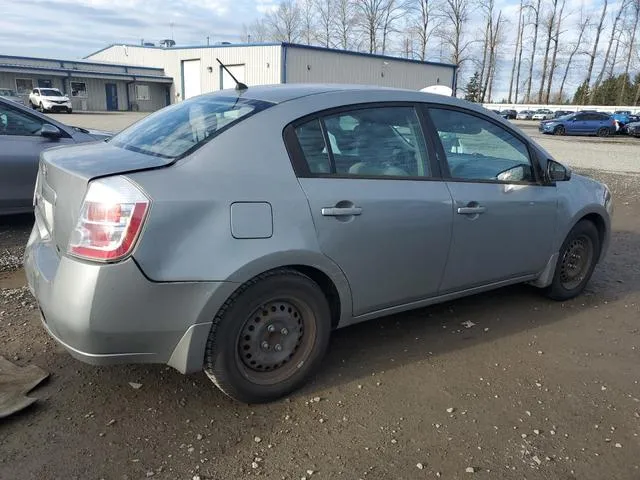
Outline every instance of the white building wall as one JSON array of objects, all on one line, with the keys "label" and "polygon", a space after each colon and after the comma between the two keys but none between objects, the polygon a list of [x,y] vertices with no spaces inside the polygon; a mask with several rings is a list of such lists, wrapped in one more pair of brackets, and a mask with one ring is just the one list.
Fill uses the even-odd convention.
[{"label": "white building wall", "polygon": [[200,60],[201,80],[201,87],[202,93],[221,90],[221,69],[215,58],[219,58],[225,65],[245,65],[245,81],[249,86],[281,83],[281,46],[217,46],[198,48],[179,48],[169,49],[116,45],[90,56],[90,60],[163,68],[167,76],[174,77],[174,86],[171,93],[173,102],[181,100],[183,95],[182,74],[182,60]]},{"label": "white building wall", "polygon": [[439,84],[451,87],[453,83],[454,71],[453,67],[426,64],[362,55],[304,48],[287,47],[286,58],[286,83],[340,83],[365,84],[418,90],[431,85]]}]

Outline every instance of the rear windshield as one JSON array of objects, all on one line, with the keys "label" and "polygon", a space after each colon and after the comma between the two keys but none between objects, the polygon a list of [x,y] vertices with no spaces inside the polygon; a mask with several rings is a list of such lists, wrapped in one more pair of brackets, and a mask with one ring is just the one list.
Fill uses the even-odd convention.
[{"label": "rear windshield", "polygon": [[56,97],[58,96],[62,96],[61,92],[55,89],[43,89],[45,88],[39,90],[42,96],[52,96]]},{"label": "rear windshield", "polygon": [[271,103],[248,99],[211,96],[199,96],[165,108],[145,118],[113,137],[110,142],[119,147],[142,153],[169,159],[176,159],[189,154],[224,130],[253,114],[272,106]]}]

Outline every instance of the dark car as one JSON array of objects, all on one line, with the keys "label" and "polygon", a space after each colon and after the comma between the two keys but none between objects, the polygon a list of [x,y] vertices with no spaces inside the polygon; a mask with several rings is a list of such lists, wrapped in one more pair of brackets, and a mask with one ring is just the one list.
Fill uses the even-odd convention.
[{"label": "dark car", "polygon": [[554,118],[556,118],[563,117],[563,116],[571,114],[573,112],[563,110],[559,110],[554,112]]},{"label": "dark car", "polygon": [[624,128],[625,133],[626,133],[631,136],[638,138],[640,138],[640,121],[636,122],[634,122],[627,124]]},{"label": "dark car", "polygon": [[500,112],[500,114],[503,118],[507,119],[512,120],[516,119],[517,115],[517,110],[508,109]]},{"label": "dark car", "polygon": [[606,137],[616,133],[616,122],[608,115],[600,113],[590,113],[580,112],[551,120],[543,121],[539,124],[539,131],[543,133],[558,135],[596,135],[602,137]]},{"label": "dark car", "polygon": [[39,156],[42,151],[52,147],[104,140],[109,137],[110,133],[69,126],[56,121],[49,117],[6,99],[0,98],[0,215],[8,214],[25,213],[33,210],[33,195],[38,169]]}]

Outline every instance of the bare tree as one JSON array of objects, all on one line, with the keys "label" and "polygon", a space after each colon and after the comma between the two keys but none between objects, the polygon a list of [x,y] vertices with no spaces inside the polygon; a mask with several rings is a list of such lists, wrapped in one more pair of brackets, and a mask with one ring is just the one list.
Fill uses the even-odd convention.
[{"label": "bare tree", "polygon": [[565,0],[561,0],[561,5],[560,10],[556,20],[555,32],[552,40],[553,42],[553,51],[549,69],[549,74],[546,91],[544,99],[544,103],[549,103],[550,94],[553,82],[553,79],[557,65],[557,55],[559,46],[559,42],[562,31],[561,32],[561,27],[563,20],[563,14],[565,6]]},{"label": "bare tree", "polygon": [[305,44],[310,45],[313,43],[317,36],[316,29],[316,17],[314,7],[314,0],[299,0],[299,7],[301,19],[302,21],[301,36]]},{"label": "bare tree", "polygon": [[[522,32],[523,10],[523,0],[520,0],[520,3],[518,13],[518,23],[515,46],[512,65],[509,88],[508,98],[508,102],[511,103],[514,84],[514,80],[516,71],[516,68],[518,68],[518,75],[519,71],[518,54],[521,56],[522,42]],[[517,93],[515,102],[517,102]],[[516,90],[517,92],[517,85]]]},{"label": "bare tree", "polygon": [[473,42],[465,38],[466,28],[469,18],[471,7],[468,0],[444,0],[441,6],[442,12],[442,22],[439,31],[439,35],[444,45],[450,47],[451,51],[450,62],[461,68],[467,59],[467,52],[470,46]]},{"label": "bare tree", "polygon": [[635,42],[637,33],[638,25],[640,18],[640,0],[633,0],[630,4],[632,19],[631,35],[628,47],[623,80],[618,99],[618,103],[622,104],[625,97],[626,81],[627,75],[628,77],[632,57],[634,49],[636,46]]},{"label": "bare tree", "polygon": [[538,33],[540,22],[540,14],[541,0],[532,0],[533,3],[529,3],[527,6],[533,13],[533,27],[534,25],[533,39],[531,53],[529,64],[529,68],[525,98],[525,101],[530,102],[533,73],[533,68],[535,60]]},{"label": "bare tree", "polygon": [[300,29],[302,15],[299,6],[292,0],[283,0],[276,10],[268,13],[265,17],[265,21],[270,31],[270,36],[272,40],[293,43],[299,42],[302,37],[301,28]]},{"label": "bare tree", "polygon": [[500,10],[491,30],[491,34],[489,54],[489,63],[488,74],[486,83],[487,89],[486,97],[488,102],[492,102],[492,97],[493,87],[495,79],[495,75],[497,67],[498,49],[501,39],[502,29],[505,20],[502,16],[502,11]]},{"label": "bare tree", "polygon": [[552,5],[552,9],[543,21],[546,39],[540,85],[538,93],[538,103],[542,103],[545,86],[547,79],[547,72],[549,65],[549,57],[551,46],[553,39],[553,34],[557,21],[559,0],[551,0]]},{"label": "bare tree", "polygon": [[412,7],[413,14],[410,18],[409,29],[411,33],[415,33],[418,39],[418,58],[423,61],[427,58],[427,46],[437,26],[436,20],[433,14],[434,4],[433,0],[417,0]]},{"label": "bare tree", "polygon": [[258,19],[248,25],[243,25],[243,31],[242,36],[244,41],[248,43],[253,42],[261,43],[269,40],[269,29],[264,19]]},{"label": "bare tree", "polygon": [[325,47],[330,47],[331,45],[334,21],[334,0],[314,0],[313,10],[317,15],[317,39],[320,44]]},{"label": "bare tree", "polygon": [[[590,84],[595,60],[598,50],[600,36],[606,15],[608,4],[608,0],[603,0],[603,5],[602,12],[599,23],[596,30],[596,36],[593,45],[591,53],[589,55],[589,65],[587,70],[587,74],[584,81],[587,86]],[[586,101],[588,92],[586,88],[580,101],[583,105]]]},{"label": "bare tree", "polygon": [[334,8],[336,13],[334,17],[334,27],[336,32],[337,42],[338,46],[343,49],[348,49],[352,46],[354,29],[357,23],[355,18],[356,10],[352,0],[334,0]]},{"label": "bare tree", "polygon": [[354,0],[355,7],[358,13],[358,21],[365,37],[368,42],[368,49],[369,53],[374,53],[378,51],[379,37],[379,32],[383,23],[385,4],[385,0]]},{"label": "bare tree", "polygon": [[386,0],[383,6],[382,23],[381,25],[382,33],[381,54],[385,54],[387,47],[390,34],[396,31],[396,25],[398,21],[404,14],[406,6],[401,0]]},{"label": "bare tree", "polygon": [[581,10],[580,14],[580,18],[578,24],[578,38],[570,52],[566,65],[559,91],[559,97],[562,98],[564,88],[571,66],[573,60],[575,56],[582,47],[582,40],[586,31],[590,24],[590,17],[584,15],[584,10]]},{"label": "bare tree", "polygon": [[615,15],[613,23],[611,29],[609,42],[607,48],[602,67],[597,77],[590,97],[592,102],[594,98],[597,88],[600,84],[603,79],[606,68],[608,64],[612,46],[614,42],[615,35],[617,34],[619,22],[627,6],[627,0],[623,0],[621,3],[619,8]]},{"label": "bare tree", "polygon": [[524,14],[523,7],[524,5],[521,0],[520,19],[521,17],[521,28],[519,33],[518,42],[520,46],[518,54],[517,66],[516,70],[515,91],[515,102],[518,102],[520,83],[520,78],[522,63],[523,49],[524,23]]}]

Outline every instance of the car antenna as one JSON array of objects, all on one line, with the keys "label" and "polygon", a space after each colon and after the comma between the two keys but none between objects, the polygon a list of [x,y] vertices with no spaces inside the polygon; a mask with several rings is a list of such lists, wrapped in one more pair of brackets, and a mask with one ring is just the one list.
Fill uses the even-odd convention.
[{"label": "car antenna", "polygon": [[243,83],[238,81],[236,78],[222,62],[217,58],[216,59],[216,60],[225,71],[229,74],[236,84],[235,89],[238,90],[247,90],[248,86],[247,85]]}]

